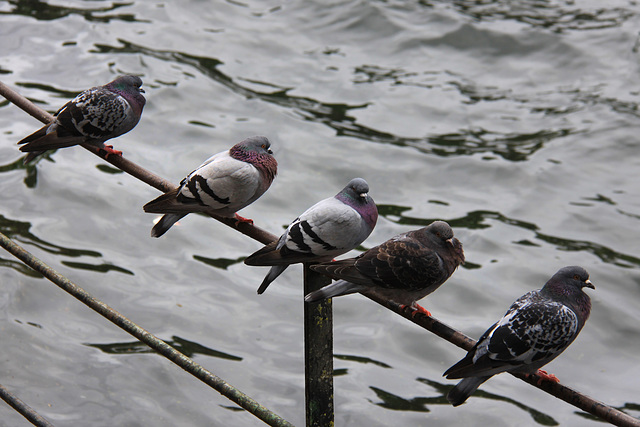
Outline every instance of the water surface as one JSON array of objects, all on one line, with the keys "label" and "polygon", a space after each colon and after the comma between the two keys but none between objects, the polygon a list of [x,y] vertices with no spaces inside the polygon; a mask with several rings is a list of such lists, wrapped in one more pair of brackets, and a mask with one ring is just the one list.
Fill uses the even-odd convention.
[{"label": "water surface", "polygon": [[[421,302],[438,318],[476,338],[521,294],[541,286],[560,266],[584,265],[594,283],[592,316],[576,342],[547,368],[565,384],[639,417],[640,278],[638,170],[640,5],[621,1],[426,2],[366,1],[240,1],[214,2],[0,1],[0,79],[51,113],[80,91],[127,72],[142,75],[148,101],[140,125],[112,143],[129,158],[175,183],[209,156],[253,134],[269,136],[281,169],[270,191],[241,213],[275,234],[314,202],[334,194],[356,175],[366,178],[381,212],[379,223],[363,247],[372,247],[394,235],[441,219],[449,222],[464,245],[468,261],[441,289]],[[7,102],[0,102],[0,190],[0,230],[82,287],[296,425],[304,425],[304,385],[301,268],[290,268],[260,297],[255,292],[267,269],[246,267],[241,260],[261,245],[205,217],[190,215],[159,240],[148,237],[154,217],[140,208],[158,192],[108,166],[81,148],[63,149],[25,168],[15,144],[40,124]],[[262,423],[146,348],[5,254],[0,252],[0,312],[3,336],[0,382],[56,425],[254,426]],[[414,425],[602,425],[575,408],[504,374],[493,379],[463,406],[453,409],[443,397],[454,383],[441,376],[464,352],[358,295],[334,301],[336,425],[363,426]],[[26,422],[8,406],[0,405],[1,424],[18,425]]]}]

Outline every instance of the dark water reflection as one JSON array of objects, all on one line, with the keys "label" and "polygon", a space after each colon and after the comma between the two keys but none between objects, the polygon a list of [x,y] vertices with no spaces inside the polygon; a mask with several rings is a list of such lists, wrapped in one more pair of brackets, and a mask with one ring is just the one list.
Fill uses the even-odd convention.
[{"label": "dark water reflection", "polygon": [[[0,215],[0,232],[1,232],[16,242],[29,246],[34,246],[52,255],[76,258],[85,257],[98,258],[102,258],[102,254],[96,251],[83,249],[77,249],[65,247],[44,240],[33,234],[30,230],[32,225],[28,222],[12,220]],[[105,262],[95,264],[84,262],[61,260],[62,264],[74,269],[87,270],[100,273],[107,273],[113,271],[130,275],[134,275],[133,271]],[[39,273],[35,272],[29,268],[24,267],[12,260],[6,260],[2,259],[0,264],[14,269],[24,274],[35,277],[41,277]]]},{"label": "dark water reflection", "polygon": [[[337,136],[347,136],[369,141],[403,147],[407,146],[415,148],[422,152],[444,157],[455,156],[467,156],[476,154],[495,155],[511,161],[523,161],[542,148],[547,142],[576,133],[578,130],[572,128],[554,129],[542,129],[529,133],[505,133],[480,128],[462,129],[458,132],[426,136],[422,138],[410,138],[378,130],[358,123],[356,118],[348,113],[352,111],[368,108],[368,103],[355,105],[328,103],[309,98],[293,96],[288,94],[289,89],[268,82],[251,80],[245,81],[275,90],[259,91],[244,85],[217,69],[223,62],[215,58],[191,55],[176,51],[156,50],[119,39],[121,46],[95,44],[95,53],[106,54],[128,54],[139,53],[165,61],[188,65],[237,93],[248,98],[257,98],[287,109],[305,120],[323,124],[335,130]],[[355,83],[369,83],[392,79],[395,85],[420,86],[420,84],[400,80],[400,74],[405,78],[415,75],[398,70],[382,70],[375,67],[366,66],[355,68]],[[460,94],[468,98],[470,103],[499,100],[505,98],[503,91],[494,87],[481,89],[470,83],[448,81],[440,84],[448,85],[459,90]],[[363,73],[369,77],[365,80],[360,79],[356,76]],[[445,77],[460,78],[446,72]]]},{"label": "dark water reflection", "polygon": [[213,267],[225,270],[229,268],[230,266],[243,263],[245,257],[240,257],[236,259],[220,258],[209,258],[204,256],[198,255],[194,255],[193,259],[197,261]]},{"label": "dark water reflection", "polygon": [[[423,378],[418,378],[417,381],[423,383],[436,390],[439,394],[438,396],[428,397],[418,397],[406,398],[389,392],[376,387],[371,386],[370,389],[376,393],[381,402],[372,402],[379,406],[389,409],[399,411],[430,412],[429,405],[450,405],[445,396],[453,386],[449,384],[445,384]],[[545,426],[555,426],[560,424],[553,417],[507,397],[485,392],[481,390],[474,394],[474,398],[481,398],[508,403],[528,413],[537,424]]]},{"label": "dark water reflection", "polygon": [[124,3],[111,2],[109,7],[79,8],[75,8],[59,6],[38,0],[10,0],[6,2],[11,6],[11,10],[7,11],[0,11],[0,15],[21,15],[31,17],[41,21],[47,21],[60,19],[72,15],[78,15],[83,17],[87,22],[96,22],[107,23],[113,20],[119,20],[127,22],[149,22],[136,19],[135,14],[112,14],[106,13],[134,4],[130,2]]},{"label": "dark water reflection", "polygon": [[[640,258],[627,254],[622,253],[594,242],[575,240],[549,235],[540,232],[536,224],[507,217],[499,212],[479,210],[467,213],[466,217],[445,219],[453,228],[464,228],[472,230],[479,230],[491,227],[491,220],[533,232],[532,240],[521,240],[513,243],[530,246],[542,246],[537,240],[548,244],[559,250],[571,252],[576,251],[583,251],[594,255],[604,262],[627,268],[640,267]],[[390,221],[400,224],[418,226],[423,227],[441,218],[418,218],[406,216],[403,213],[412,209],[411,207],[379,204],[378,208],[379,214]],[[469,268],[468,262],[464,266]]]},{"label": "dark water reflection", "polygon": [[[606,7],[605,3],[596,10],[583,8],[575,2],[540,0],[530,0],[515,2],[504,0],[493,1],[471,0],[455,0],[450,2],[460,13],[479,21],[506,21],[511,20],[523,23],[535,28],[547,29],[555,32],[595,30],[619,26],[636,14],[628,8],[615,7]],[[428,5],[437,2],[423,2]]]},{"label": "dark water reflection", "polygon": [[[8,172],[21,169],[24,169],[25,173],[24,183],[27,188],[35,188],[37,184],[37,170],[36,163],[40,161],[39,159],[26,165],[22,162],[26,155],[8,164],[4,165],[0,165],[0,173]],[[49,158],[49,154],[44,154],[43,158]]]},{"label": "dark water reflection", "polygon": [[391,368],[391,366],[383,362],[375,360],[369,357],[363,356],[350,355],[340,354],[333,354],[334,358],[340,360],[355,362],[365,364],[372,364],[384,368]]},{"label": "dark water reflection", "polygon": [[[197,355],[207,356],[240,362],[243,358],[207,347],[195,342],[176,336],[172,336],[171,340],[162,340],[166,343],[186,356],[192,358]],[[143,343],[138,341],[132,341],[130,342],[122,342],[105,344],[93,343],[85,343],[87,346],[99,349],[104,352],[110,354],[146,354],[151,353],[155,354],[156,352]]]},{"label": "dark water reflection", "polygon": [[[474,397],[483,398],[508,403],[530,414],[534,421],[538,424],[548,426],[555,426],[559,424],[554,418],[533,408],[507,397],[494,394],[480,390],[474,393]],[[439,398],[431,398],[431,401],[424,403],[441,404],[447,404],[446,395],[453,386],[450,384],[444,384],[424,378],[418,378],[417,381],[425,384],[433,388],[443,395]],[[413,401],[421,398],[415,398],[410,401]],[[440,401],[444,398],[444,402]]]},{"label": "dark water reflection", "polygon": [[72,257],[80,257],[84,256],[95,257],[102,257],[101,253],[96,251],[91,250],[67,248],[44,240],[39,238],[30,232],[31,224],[28,222],[12,220],[0,215],[0,231],[8,237],[20,243],[35,246],[51,254]]}]

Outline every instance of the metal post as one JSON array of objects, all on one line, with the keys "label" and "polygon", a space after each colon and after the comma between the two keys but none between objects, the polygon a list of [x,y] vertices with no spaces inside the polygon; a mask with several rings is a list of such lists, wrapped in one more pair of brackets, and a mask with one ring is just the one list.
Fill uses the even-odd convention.
[{"label": "metal post", "polygon": [[[319,303],[304,304],[305,369],[306,427],[328,427],[334,425],[333,387],[333,337],[332,314],[332,302],[330,299]],[[304,264],[304,291],[305,295],[330,283],[330,279],[312,271]]]}]

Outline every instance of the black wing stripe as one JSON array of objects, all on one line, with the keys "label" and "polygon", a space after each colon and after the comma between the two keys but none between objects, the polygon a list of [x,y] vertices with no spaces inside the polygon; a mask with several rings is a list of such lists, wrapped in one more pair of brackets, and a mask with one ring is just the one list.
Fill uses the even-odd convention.
[{"label": "black wing stripe", "polygon": [[321,245],[327,250],[336,250],[337,248],[321,239],[312,229],[312,228],[307,221],[301,221],[300,223],[306,234],[315,242]]}]

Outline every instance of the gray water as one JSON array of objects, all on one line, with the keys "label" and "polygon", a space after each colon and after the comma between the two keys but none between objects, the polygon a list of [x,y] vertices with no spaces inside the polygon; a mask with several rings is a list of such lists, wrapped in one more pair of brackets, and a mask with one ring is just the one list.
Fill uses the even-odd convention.
[{"label": "gray water", "polygon": [[[52,113],[79,91],[106,82],[122,72],[142,75],[148,103],[135,130],[111,142],[130,159],[176,183],[203,160],[250,135],[263,134],[271,139],[281,170],[270,191],[240,213],[275,234],[314,202],[337,193],[353,176],[367,179],[382,216],[364,249],[439,218],[448,221],[465,247],[468,262],[441,288],[421,302],[435,317],[476,338],[521,294],[540,287],[561,266],[580,264],[588,270],[594,283],[592,316],[571,348],[546,367],[567,385],[637,417],[640,413],[640,275],[638,174],[640,75],[638,44],[640,8],[634,1],[340,1],[227,1],[125,2],[59,1],[0,1],[0,79]],[[296,425],[304,425],[304,386],[301,267],[291,267],[260,297],[255,292],[267,269],[244,266],[241,259],[262,246],[205,216],[189,215],[159,240],[148,237],[155,215],[144,214],[141,207],[159,192],[109,166],[80,147],[59,150],[32,166],[24,167],[15,143],[39,127],[39,123],[11,104],[0,102],[0,230],[82,287]],[[142,345],[6,254],[0,251],[0,382],[57,426],[258,426],[262,423]],[[443,397],[453,382],[441,376],[464,352],[357,294],[334,300],[336,426],[578,425],[603,425],[577,409],[507,375],[496,376],[462,407],[452,408]],[[28,425],[24,418],[0,403],[0,426]]]}]

